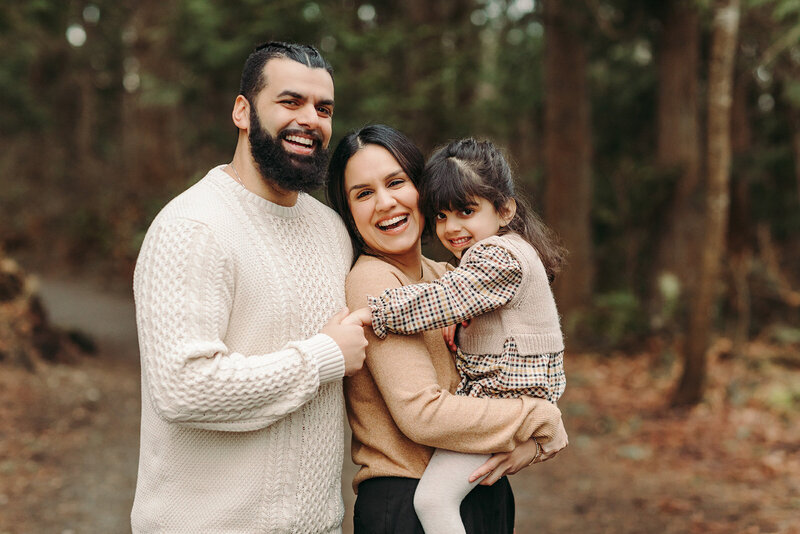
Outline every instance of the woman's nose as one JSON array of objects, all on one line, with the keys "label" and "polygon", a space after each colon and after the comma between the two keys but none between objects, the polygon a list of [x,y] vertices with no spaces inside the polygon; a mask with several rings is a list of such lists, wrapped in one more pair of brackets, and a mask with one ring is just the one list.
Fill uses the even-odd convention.
[{"label": "woman's nose", "polygon": [[385,211],[397,204],[396,200],[389,190],[383,189],[379,189],[376,193],[376,209],[381,211]]}]

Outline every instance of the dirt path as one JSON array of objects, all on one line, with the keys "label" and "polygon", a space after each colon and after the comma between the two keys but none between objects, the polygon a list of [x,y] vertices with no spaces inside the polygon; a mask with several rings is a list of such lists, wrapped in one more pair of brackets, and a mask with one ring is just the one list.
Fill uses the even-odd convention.
[{"label": "dirt path", "polygon": [[[748,430],[727,424],[737,416],[697,412],[688,420],[658,412],[670,380],[655,376],[647,357],[615,359],[570,355],[568,370],[570,385],[560,404],[570,436],[570,447],[555,460],[527,470],[511,478],[517,501],[517,533],[612,533],[771,533],[800,534],[794,517],[800,506],[800,480],[790,474],[799,466],[775,462],[790,461],[791,454],[775,457],[783,448],[791,453],[791,437],[761,438],[756,421],[748,423]],[[0,389],[11,392],[0,406],[0,415],[11,413],[5,424],[15,432],[0,428],[0,534],[69,534],[129,532],[129,514],[134,492],[138,457],[139,393],[139,366],[132,299],[130,293],[109,291],[87,282],[47,280],[41,285],[45,304],[54,323],[88,332],[97,340],[101,354],[73,366],[55,366],[36,376],[17,369],[0,375]],[[356,469],[347,458],[344,466],[345,534],[351,534],[353,493],[349,484]],[[756,444],[761,452],[736,453],[743,440]]]}]

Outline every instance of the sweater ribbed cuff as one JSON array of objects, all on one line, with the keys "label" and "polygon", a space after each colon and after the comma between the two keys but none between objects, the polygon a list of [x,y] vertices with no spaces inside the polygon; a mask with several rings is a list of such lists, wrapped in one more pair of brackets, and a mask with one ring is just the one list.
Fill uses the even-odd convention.
[{"label": "sweater ribbed cuff", "polygon": [[320,384],[338,380],[344,377],[345,369],[345,363],[343,354],[336,342],[329,336],[324,334],[318,334],[303,342],[304,348],[306,350],[315,357],[318,365]]},{"label": "sweater ribbed cuff", "polygon": [[368,301],[368,305],[372,312],[372,327],[375,334],[378,338],[383,339],[388,335],[385,312],[381,299],[368,295],[367,297]]}]

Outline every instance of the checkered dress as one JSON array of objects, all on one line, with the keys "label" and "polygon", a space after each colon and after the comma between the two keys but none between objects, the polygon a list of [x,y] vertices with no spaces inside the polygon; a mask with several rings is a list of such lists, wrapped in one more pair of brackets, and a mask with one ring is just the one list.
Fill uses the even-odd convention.
[{"label": "checkered dress", "polygon": [[[430,283],[409,285],[386,290],[380,297],[367,297],[372,311],[372,326],[376,335],[382,339],[388,333],[411,334],[457,324],[490,312],[498,313],[501,308],[508,305],[517,293],[523,280],[523,269],[521,264],[507,248],[479,241],[465,256],[460,266]],[[563,363],[563,350],[542,354],[520,354],[515,337],[506,337],[500,354],[468,354],[459,347],[456,357],[456,366],[462,378],[457,390],[458,394],[471,396],[513,398],[523,395],[543,398],[555,403],[563,392],[566,384]]]}]

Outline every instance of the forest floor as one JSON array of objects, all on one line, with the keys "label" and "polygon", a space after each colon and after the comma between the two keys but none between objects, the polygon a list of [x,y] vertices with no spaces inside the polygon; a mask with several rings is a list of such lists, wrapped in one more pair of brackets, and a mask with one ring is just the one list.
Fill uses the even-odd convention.
[{"label": "forest floor", "polygon": [[[660,346],[637,354],[567,354],[568,389],[560,402],[571,445],[553,461],[527,469],[511,478],[517,501],[517,532],[542,534],[659,533],[767,533],[800,534],[800,355],[799,345],[756,342],[749,345],[747,359],[729,357],[725,340],[719,340],[710,358],[709,381],[705,402],[689,411],[669,411],[666,406],[678,367]],[[69,534],[130,532],[129,515],[134,491],[138,458],[139,368],[131,295],[75,281],[49,281],[42,286],[45,303],[55,323],[80,329],[96,338],[100,351],[71,364],[40,364],[34,373],[0,362],[0,534]],[[343,490],[347,507],[344,533],[352,532],[352,494],[349,483],[355,467],[345,460]]]}]

